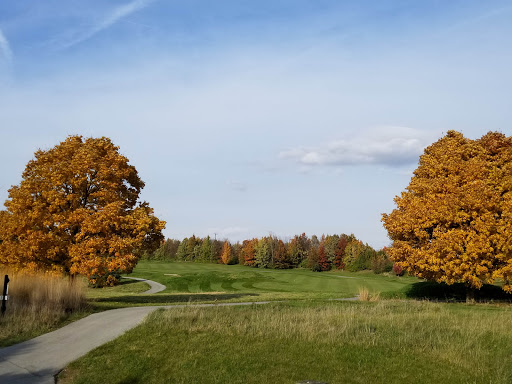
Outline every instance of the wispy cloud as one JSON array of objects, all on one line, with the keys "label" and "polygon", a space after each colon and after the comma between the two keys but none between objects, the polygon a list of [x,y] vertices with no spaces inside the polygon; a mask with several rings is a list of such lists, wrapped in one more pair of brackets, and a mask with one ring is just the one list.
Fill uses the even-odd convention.
[{"label": "wispy cloud", "polygon": [[66,49],[83,42],[91,38],[102,31],[107,29],[121,20],[126,17],[148,6],[153,0],[134,0],[129,3],[116,7],[110,12],[96,23],[87,29],[77,33],[67,41],[63,42],[59,49]]},{"label": "wispy cloud", "polygon": [[235,240],[242,237],[248,233],[248,228],[233,226],[234,227],[218,228],[209,228],[207,232],[211,237],[212,233],[214,238],[221,239],[228,239]]},{"label": "wispy cloud", "polygon": [[354,165],[377,164],[396,166],[408,165],[417,161],[418,157],[429,142],[422,131],[405,127],[381,127],[372,129],[350,138],[334,140],[318,147],[301,147],[293,148],[280,152],[279,157],[283,159],[291,159],[303,166],[341,166]]},{"label": "wispy cloud", "polygon": [[12,61],[13,55],[9,42],[3,33],[1,29],[0,30],[0,53],[9,63]]},{"label": "wispy cloud", "polygon": [[504,14],[512,12],[512,6],[508,5],[503,7],[493,8],[485,12],[472,17],[470,17],[457,21],[444,31],[441,31],[444,33],[453,31],[459,29],[465,28],[472,25],[494,17],[500,16]]},{"label": "wispy cloud", "polygon": [[233,190],[240,192],[246,192],[248,188],[247,184],[237,180],[229,180],[228,182],[227,180],[227,185]]}]

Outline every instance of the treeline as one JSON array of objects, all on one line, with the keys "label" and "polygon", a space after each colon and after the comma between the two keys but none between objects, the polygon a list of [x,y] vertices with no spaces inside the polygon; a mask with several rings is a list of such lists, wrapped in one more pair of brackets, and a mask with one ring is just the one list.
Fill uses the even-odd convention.
[{"label": "treeline", "polygon": [[304,234],[295,236],[290,240],[284,241],[274,236],[268,236],[261,238],[255,238],[235,243],[213,239],[209,237],[201,238],[194,236],[181,240],[167,239],[155,253],[145,255],[145,259],[187,261],[245,265],[250,267],[283,269],[296,268],[309,268],[314,271],[327,271],[333,269],[339,269],[351,271],[372,270],[376,273],[388,272],[392,270],[397,274],[401,274],[401,269],[393,268],[393,264],[386,253],[385,249],[376,251],[370,246],[357,239],[354,235],[322,235],[320,239],[314,235],[310,238]]}]

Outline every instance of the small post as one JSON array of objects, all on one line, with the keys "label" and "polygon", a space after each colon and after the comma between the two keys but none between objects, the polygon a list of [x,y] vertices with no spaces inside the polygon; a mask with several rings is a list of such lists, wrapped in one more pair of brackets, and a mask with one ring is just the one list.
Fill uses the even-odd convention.
[{"label": "small post", "polygon": [[3,316],[6,310],[6,302],[8,299],[8,285],[10,280],[8,276],[9,275],[5,275],[4,282],[3,293],[1,297],[2,301],[1,308],[1,313]]}]

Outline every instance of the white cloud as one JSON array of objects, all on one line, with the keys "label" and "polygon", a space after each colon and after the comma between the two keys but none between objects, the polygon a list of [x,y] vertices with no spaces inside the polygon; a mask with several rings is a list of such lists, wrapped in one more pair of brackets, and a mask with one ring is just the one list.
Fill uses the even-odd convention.
[{"label": "white cloud", "polygon": [[0,54],[4,56],[6,60],[10,63],[12,60],[13,55],[9,42],[3,33],[1,29],[0,30]]},{"label": "white cloud", "polygon": [[85,41],[91,38],[98,33],[110,27],[122,19],[148,6],[153,0],[135,0],[131,2],[117,7],[91,27],[76,34],[67,41],[66,41],[61,45],[61,49],[65,49]]},{"label": "white cloud", "polygon": [[234,227],[216,228],[210,228],[206,231],[211,237],[215,237],[218,239],[226,239],[237,240],[241,238],[249,232],[247,228],[232,226]]},{"label": "white cloud", "polygon": [[246,192],[248,188],[246,184],[240,181],[234,180],[229,180],[227,183],[228,186],[232,189],[239,192]]},{"label": "white cloud", "polygon": [[421,131],[405,127],[385,126],[365,131],[357,136],[334,140],[318,147],[303,147],[293,148],[280,152],[279,157],[283,159],[291,159],[303,166],[322,166],[329,165],[334,166],[376,164],[395,166],[408,165],[415,162],[424,149],[430,142],[425,134]]}]

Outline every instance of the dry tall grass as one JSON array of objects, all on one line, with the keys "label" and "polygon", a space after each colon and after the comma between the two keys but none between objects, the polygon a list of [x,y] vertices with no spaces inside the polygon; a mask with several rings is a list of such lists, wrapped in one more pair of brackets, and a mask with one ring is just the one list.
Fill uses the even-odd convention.
[{"label": "dry tall grass", "polygon": [[[510,323],[512,312],[506,308],[496,314],[497,307],[483,307],[478,310],[471,311],[471,307],[457,307],[457,312],[449,306],[437,303],[406,301],[406,302],[383,300],[373,303],[367,303],[340,305],[335,304],[299,309],[285,306],[244,308],[182,308],[152,313],[146,320],[146,324],[152,324],[159,334],[163,336],[171,327],[176,330],[184,329],[187,334],[216,334],[230,336],[250,335],[256,339],[268,338],[272,340],[279,340],[280,347],[284,348],[287,343],[296,340],[311,342],[315,344],[324,343],[335,345],[352,345],[360,347],[379,347],[392,349],[398,353],[430,354],[434,361],[441,358],[465,369],[478,367],[484,372],[484,365],[491,360],[490,352],[511,340],[512,334]],[[507,351],[503,351],[501,358],[510,356],[510,347]],[[468,350],[461,354],[461,346],[468,346]]]},{"label": "dry tall grass", "polygon": [[9,274],[9,299],[7,303],[7,309],[4,316],[0,316],[0,346],[13,343],[47,331],[54,327],[72,313],[82,310],[87,306],[85,295],[86,282],[82,278],[70,279],[65,277],[39,273],[14,273],[0,270],[1,287],[3,287],[3,279],[5,274]]},{"label": "dry tall grass", "polygon": [[359,292],[358,297],[360,301],[379,301],[380,297],[380,292],[374,293],[370,293],[370,291],[365,287],[361,287],[363,288],[359,288]]}]

